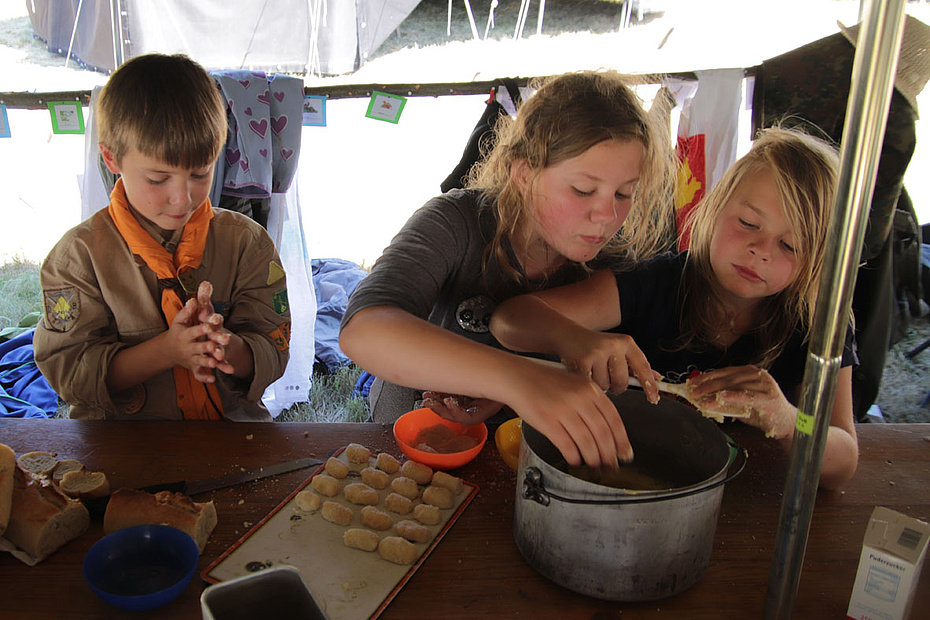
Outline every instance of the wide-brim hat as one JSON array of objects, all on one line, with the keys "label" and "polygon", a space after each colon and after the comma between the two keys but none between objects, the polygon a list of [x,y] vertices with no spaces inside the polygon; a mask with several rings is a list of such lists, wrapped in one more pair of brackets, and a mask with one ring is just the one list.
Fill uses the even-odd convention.
[{"label": "wide-brim hat", "polygon": [[[917,96],[924,88],[930,77],[930,27],[910,15],[906,15],[895,81],[895,87],[905,98],[917,114],[918,111]],[[838,21],[838,25],[846,38],[855,46],[857,42],[860,23],[848,28]]]}]

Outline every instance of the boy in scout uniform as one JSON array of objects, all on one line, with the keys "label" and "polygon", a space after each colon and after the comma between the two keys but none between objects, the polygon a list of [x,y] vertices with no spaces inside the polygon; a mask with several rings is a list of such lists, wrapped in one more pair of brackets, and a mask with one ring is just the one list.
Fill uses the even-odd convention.
[{"label": "boy in scout uniform", "polygon": [[290,324],[284,271],[272,241],[260,225],[239,213],[213,208],[209,200],[215,164],[227,134],[226,109],[215,83],[202,67],[185,56],[152,54],[131,59],[115,72],[101,92],[95,110],[102,158],[109,170],[120,175],[108,206],[66,233],[45,259],[41,272],[45,314],[33,337],[37,364],[55,391],[71,405],[71,418],[124,419],[271,420],[260,399],[266,387],[282,374],[287,363]]}]

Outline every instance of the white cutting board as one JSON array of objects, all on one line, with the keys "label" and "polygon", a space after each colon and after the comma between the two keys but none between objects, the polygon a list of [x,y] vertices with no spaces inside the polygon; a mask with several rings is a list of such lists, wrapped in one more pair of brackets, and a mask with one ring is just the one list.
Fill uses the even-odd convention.
[{"label": "white cutting board", "polygon": [[[271,566],[290,565],[298,569],[317,602],[329,618],[336,620],[351,620],[377,617],[424,561],[478,492],[477,486],[467,482],[451,508],[441,510],[441,523],[429,527],[433,535],[428,543],[415,543],[420,553],[413,565],[397,565],[382,559],[377,551],[368,552],[346,547],[342,542],[346,527],[326,521],[317,511],[307,512],[297,509],[294,497],[311,483],[313,475],[291,493],[287,498],[206,569],[201,577],[212,584],[247,575]],[[348,527],[364,528],[359,519],[360,506],[350,503],[341,492],[337,497],[322,499],[338,502],[353,509],[353,521]],[[337,457],[350,466],[350,476],[342,481],[342,485],[360,481],[359,472],[367,465],[350,463],[341,449]],[[378,507],[391,515],[395,522],[406,519],[413,520],[412,515],[397,515],[384,509],[384,498],[392,492],[390,484],[383,490],[378,491],[380,498]],[[383,537],[394,534],[389,530],[377,533]],[[313,476],[325,472],[322,466]],[[369,463],[374,468],[374,454]],[[393,481],[399,472],[390,476]]]}]

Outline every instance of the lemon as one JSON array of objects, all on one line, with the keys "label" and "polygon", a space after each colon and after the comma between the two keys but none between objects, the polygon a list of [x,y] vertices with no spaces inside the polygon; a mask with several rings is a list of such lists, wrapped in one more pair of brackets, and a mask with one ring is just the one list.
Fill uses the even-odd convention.
[{"label": "lemon", "polygon": [[521,424],[521,418],[513,418],[500,425],[495,433],[495,443],[503,459],[515,472],[518,468],[519,451],[522,439]]}]

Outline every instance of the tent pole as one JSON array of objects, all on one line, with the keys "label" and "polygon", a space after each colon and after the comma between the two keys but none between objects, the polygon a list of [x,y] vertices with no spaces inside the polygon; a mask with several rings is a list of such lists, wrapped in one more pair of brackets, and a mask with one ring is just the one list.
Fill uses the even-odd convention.
[{"label": "tent pole", "polygon": [[124,60],[123,35],[122,9],[120,0],[110,0],[111,25],[113,40],[114,66],[114,71],[121,66]]},{"label": "tent pole", "polygon": [[77,27],[78,27],[79,18],[82,10],[83,0],[79,0],[79,1],[75,16],[71,35],[69,43],[68,51],[65,62],[64,67],[67,68],[70,58],[72,51]]},{"label": "tent pole", "polygon": [[790,618],[799,581],[831,414],[847,324],[863,240],[888,113],[905,17],[904,0],[864,0],[864,18],[860,26],[853,64],[851,87],[842,139],[839,186],[825,252],[824,266],[812,324],[810,346],[802,385],[798,415],[789,463],[765,602],[763,618]]}]

